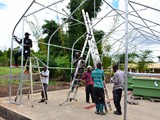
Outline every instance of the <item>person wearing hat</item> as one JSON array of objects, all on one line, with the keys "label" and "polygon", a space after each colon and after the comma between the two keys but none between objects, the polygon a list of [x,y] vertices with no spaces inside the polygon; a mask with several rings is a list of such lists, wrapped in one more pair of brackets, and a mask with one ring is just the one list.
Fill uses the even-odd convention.
[{"label": "person wearing hat", "polygon": [[[24,39],[23,54],[25,59],[24,64],[26,64],[26,61],[27,62],[27,66],[26,67],[26,71],[24,73],[28,74],[29,72],[29,59],[28,61],[28,63],[27,60],[28,59],[30,55],[30,49],[32,46],[32,41],[29,37],[30,34],[27,32],[26,31]],[[13,66],[17,67],[18,65],[18,57],[21,56],[21,51],[19,51],[14,55],[15,63]],[[15,39],[18,44],[22,45],[22,39],[19,41],[15,35],[14,37]]]},{"label": "person wearing hat", "polygon": [[91,75],[92,71],[92,67],[91,66],[87,66],[87,71],[85,71],[82,77],[82,81],[83,79],[85,81],[85,85],[86,97],[86,102],[89,103],[91,102],[89,100],[90,98],[91,95],[92,103],[94,103],[93,89],[93,87],[94,83],[92,78]]}]

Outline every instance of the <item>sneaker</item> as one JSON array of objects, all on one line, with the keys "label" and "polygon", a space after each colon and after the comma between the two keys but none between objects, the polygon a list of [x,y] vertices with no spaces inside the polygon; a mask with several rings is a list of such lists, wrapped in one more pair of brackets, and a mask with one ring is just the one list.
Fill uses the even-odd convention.
[{"label": "sneaker", "polygon": [[106,113],[104,112],[100,112],[99,115],[106,115]]},{"label": "sneaker", "polygon": [[23,72],[26,74],[29,74],[29,71],[27,70]]},{"label": "sneaker", "polygon": [[95,111],[95,114],[99,114],[99,112]]},{"label": "sneaker", "polygon": [[117,115],[121,115],[122,113],[123,112],[114,111],[113,113]]},{"label": "sneaker", "polygon": [[41,103],[46,102],[44,101],[46,100],[42,99],[38,102]]}]

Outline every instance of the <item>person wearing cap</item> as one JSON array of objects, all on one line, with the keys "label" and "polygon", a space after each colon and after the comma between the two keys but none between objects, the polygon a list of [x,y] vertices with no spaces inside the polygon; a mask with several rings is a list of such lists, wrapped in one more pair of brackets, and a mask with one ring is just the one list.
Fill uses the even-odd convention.
[{"label": "person wearing cap", "polygon": [[90,98],[91,95],[92,103],[94,103],[93,89],[93,84],[94,84],[93,80],[91,76],[92,71],[92,67],[91,66],[87,66],[87,71],[85,71],[82,77],[83,78],[81,79],[85,81],[85,85],[86,97],[86,102],[89,103],[91,102],[89,100]]},{"label": "person wearing cap", "polygon": [[[27,32],[25,34],[24,40],[23,53],[25,60],[24,59],[24,64],[26,64],[27,61],[27,66],[26,67],[26,71],[24,73],[28,74],[29,72],[29,59],[28,61],[28,63],[27,60],[28,59],[30,55],[30,49],[32,46],[32,41],[29,37],[30,34]],[[14,66],[16,66],[17,68],[18,64],[18,57],[21,56],[21,51],[18,51],[14,56],[15,62]],[[18,44],[22,45],[22,39],[19,41],[15,35],[14,37],[15,39]]]}]

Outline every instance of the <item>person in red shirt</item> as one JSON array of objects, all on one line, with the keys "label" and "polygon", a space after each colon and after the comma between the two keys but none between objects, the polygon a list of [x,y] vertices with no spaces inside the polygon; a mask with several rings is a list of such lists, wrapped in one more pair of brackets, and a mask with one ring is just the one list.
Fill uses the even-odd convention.
[{"label": "person in red shirt", "polygon": [[91,95],[92,102],[94,103],[93,89],[94,82],[93,81],[91,75],[92,71],[92,67],[90,66],[88,66],[87,69],[86,73],[85,71],[82,77],[82,81],[83,79],[85,81],[85,85],[86,97],[86,102],[89,103],[90,103],[89,99]]}]

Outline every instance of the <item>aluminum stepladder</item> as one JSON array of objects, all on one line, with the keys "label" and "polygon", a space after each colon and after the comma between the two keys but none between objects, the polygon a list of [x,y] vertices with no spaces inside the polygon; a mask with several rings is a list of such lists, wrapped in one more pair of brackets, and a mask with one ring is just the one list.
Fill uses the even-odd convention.
[{"label": "aluminum stepladder", "polygon": [[[27,79],[28,80],[23,80],[23,86],[26,86],[21,88],[23,89],[21,90],[28,90],[28,99],[29,99],[31,95],[31,104],[33,108],[35,104],[34,102],[35,100],[34,98],[35,94],[34,93],[42,92],[42,90],[44,95],[44,89],[41,76],[40,73],[40,68],[38,60],[38,58],[33,57],[29,57],[26,62],[25,67],[27,66],[27,62],[29,62],[29,80]],[[17,100],[19,95],[20,89],[20,85],[19,85],[15,99],[15,103]],[[33,75],[38,75],[40,80],[35,80],[34,82],[33,77]],[[38,73],[37,71],[36,73],[32,71],[35,69],[37,69]],[[47,104],[47,101],[44,102]],[[35,88],[36,85],[36,90]],[[44,96],[45,98],[45,95]]]},{"label": "aluminum stepladder", "polygon": [[[87,12],[85,14],[85,12],[83,9],[82,11],[85,23],[87,30],[88,33],[91,34],[91,39],[88,41],[90,49],[89,49],[91,54],[94,65],[95,69],[96,68],[96,64],[99,62],[101,62],[100,57],[97,46],[96,42],[94,37],[93,28],[91,24],[91,22],[89,16]],[[109,110],[113,110],[112,109],[108,93],[106,86],[105,80],[104,78],[104,82],[103,80],[104,84],[104,92],[106,95],[107,100],[107,104],[109,108]],[[108,112],[106,105],[105,103],[105,111]],[[104,77],[105,78],[105,75]]]}]

